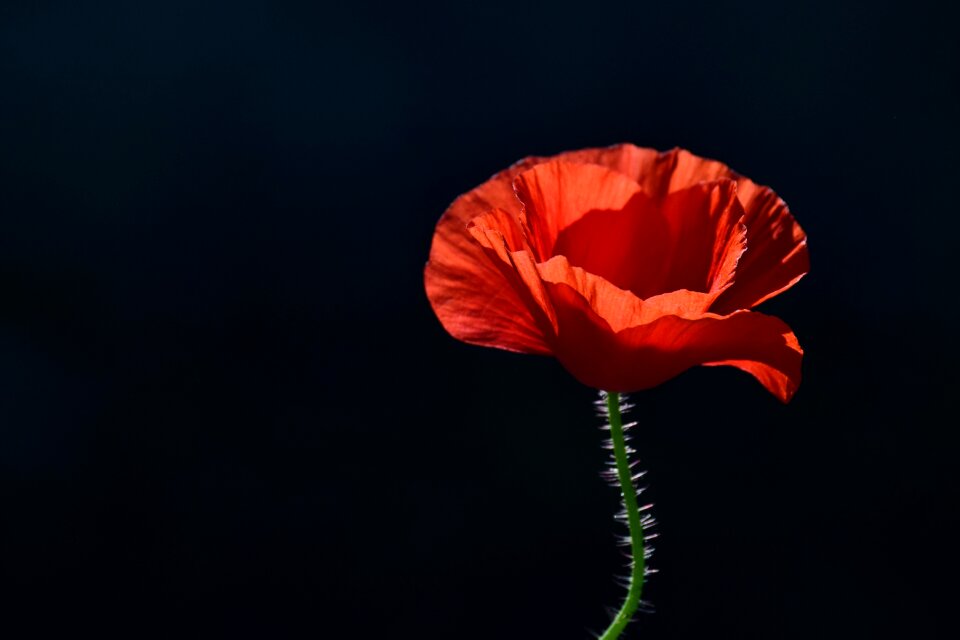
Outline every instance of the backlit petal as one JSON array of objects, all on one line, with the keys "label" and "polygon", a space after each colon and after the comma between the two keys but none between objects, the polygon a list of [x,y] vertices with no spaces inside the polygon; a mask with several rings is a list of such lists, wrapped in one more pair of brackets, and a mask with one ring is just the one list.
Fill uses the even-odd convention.
[{"label": "backlit petal", "polygon": [[802,350],[791,330],[779,319],[745,310],[791,286],[808,271],[806,236],[777,195],[732,171],[724,164],[677,149],[663,153],[630,145],[563,153],[553,158],[528,157],[456,200],[438,224],[425,273],[426,293],[446,330],[463,341],[511,350],[555,355],[574,376],[590,386],[618,392],[650,388],[697,364],[733,366],[749,373],[780,400],[788,401],[799,385]]},{"label": "backlit petal", "polygon": [[809,271],[809,256],[806,235],[789,212],[787,205],[769,188],[756,185],[746,179],[741,179],[739,185],[739,198],[745,209],[744,223],[747,229],[747,250],[737,266],[734,284],[719,297],[713,308],[719,313],[725,313],[735,309],[753,307],[791,287]]},{"label": "backlit petal", "polygon": [[653,387],[696,365],[731,365],[747,371],[784,403],[791,398],[799,383],[802,351],[790,328],[777,318],[750,311],[739,311],[727,316],[697,312],[702,304],[695,298],[704,295],[681,290],[644,301],[594,275],[571,266],[560,256],[538,266],[558,322],[553,353],[576,378],[592,387],[616,391],[630,391]]},{"label": "backlit petal", "polygon": [[[427,296],[442,325],[453,337],[469,343],[528,353],[549,354],[541,329],[526,303],[498,265],[488,257],[487,250],[474,239],[466,227],[471,219],[498,208],[519,215],[520,205],[513,190],[513,177],[534,161],[522,161],[509,169],[496,175],[479,187],[457,198],[444,214],[437,225],[424,275]],[[519,242],[520,228],[514,224],[500,230],[510,241]],[[516,217],[504,215],[505,223]]]},{"label": "backlit petal", "polygon": [[554,254],[566,256],[570,262],[644,298],[680,289],[718,294],[732,281],[737,263],[746,246],[745,229],[742,224],[743,212],[736,195],[736,184],[728,179],[715,182],[703,183],[657,198],[639,192],[620,210],[596,210],[589,212],[560,232],[554,247]]},{"label": "backlit petal", "polygon": [[687,188],[700,182],[726,178],[737,182],[739,199],[744,210],[744,224],[747,229],[747,250],[739,262],[734,284],[718,298],[714,306],[716,312],[725,313],[742,308],[750,308],[789,288],[803,277],[809,269],[809,258],[805,233],[790,213],[785,203],[768,187],[760,186],[718,161],[697,156],[681,149],[659,152],[629,144],[621,144],[610,147],[580,150],[559,154],[555,160],[598,164],[622,173],[635,180],[643,191],[652,195],[663,195]]},{"label": "backlit petal", "polygon": [[560,233],[588,213],[595,211],[620,210],[630,202],[640,191],[636,183],[623,174],[596,165],[568,163],[552,161],[539,164],[519,174],[515,181],[516,194],[525,206],[524,220],[529,230],[531,244],[540,260],[548,260],[554,253],[554,245]]},{"label": "backlit petal", "polygon": [[697,319],[687,319],[676,316],[664,316],[652,322],[614,333],[575,290],[563,284],[547,286],[557,310],[560,336],[554,349],[556,357],[577,379],[591,387],[617,391],[628,391],[651,388],[698,364],[727,364],[738,367],[751,374],[784,403],[790,400],[799,383],[802,352],[788,327],[780,319],[749,311],[739,311],[729,316],[707,316]]}]

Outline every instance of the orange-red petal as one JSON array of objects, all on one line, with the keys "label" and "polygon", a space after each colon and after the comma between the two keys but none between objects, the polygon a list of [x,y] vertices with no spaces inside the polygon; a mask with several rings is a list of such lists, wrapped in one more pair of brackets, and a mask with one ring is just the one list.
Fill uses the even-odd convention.
[{"label": "orange-red petal", "polygon": [[548,161],[536,165],[518,174],[514,181],[514,186],[517,196],[525,207],[521,219],[528,229],[529,241],[540,260],[547,260],[555,253],[554,246],[561,233],[589,213],[599,211],[620,211],[641,191],[636,183],[625,175],[597,165]]},{"label": "orange-red petal", "polygon": [[644,298],[681,289],[714,293],[713,301],[733,280],[738,261],[746,246],[746,234],[742,222],[743,212],[736,195],[736,184],[728,179],[696,185],[658,198],[639,192],[620,210],[593,210],[560,232],[554,247],[554,254],[566,256],[570,262]]},{"label": "orange-red petal", "polygon": [[756,185],[746,179],[741,179],[738,196],[744,207],[748,249],[738,264],[735,283],[718,298],[713,307],[718,313],[725,313],[735,309],[751,308],[791,287],[809,271],[809,256],[806,235],[790,213],[786,204],[769,188]]},{"label": "orange-red petal", "polygon": [[787,289],[803,277],[809,269],[809,258],[805,233],[790,213],[785,203],[768,187],[758,185],[720,162],[700,157],[681,149],[659,152],[629,144],[621,144],[609,147],[586,149],[559,154],[554,160],[602,165],[624,174],[636,181],[644,192],[653,195],[663,195],[689,187],[703,181],[730,179],[737,182],[739,199],[744,209],[744,223],[747,229],[747,250],[739,262],[734,284],[718,298],[713,308],[719,313],[727,313],[737,309],[753,307]]},{"label": "orange-red petal", "polygon": [[[424,277],[427,296],[442,325],[453,337],[469,343],[527,353],[549,354],[549,350],[540,327],[530,308],[496,263],[489,258],[486,249],[475,241],[467,229],[470,220],[497,208],[518,213],[521,207],[513,191],[512,181],[516,174],[528,166],[530,161],[524,161],[499,173],[479,187],[457,198],[437,224]],[[515,224],[502,230],[511,240],[519,241],[519,228]],[[506,222],[514,216],[504,216]]]},{"label": "orange-red petal", "polygon": [[[574,376],[591,386],[620,392],[652,387],[696,364],[735,366],[749,373],[781,400],[788,401],[799,384],[802,350],[790,329],[777,318],[744,311],[794,284],[808,269],[806,237],[775,193],[734,173],[725,165],[678,150],[662,153],[626,144],[604,149],[589,149],[549,158],[527,158],[455,201],[438,224],[425,274],[428,297],[442,323],[452,335],[467,342],[525,352],[555,355]],[[662,227],[652,218],[627,229],[604,230],[600,222],[623,226],[627,220],[612,216],[645,213],[654,199],[660,202]],[[632,265],[626,245],[648,257],[657,255],[649,239],[683,237],[687,243],[668,243],[674,250]],[[735,180],[740,208],[731,202],[732,185],[724,180]],[[567,253],[590,270],[579,269],[558,253]],[[739,223],[746,224],[747,251],[743,256],[743,233]],[[665,203],[682,203],[687,198],[686,206],[665,207]],[[705,221],[713,233],[698,231]],[[576,233],[591,242],[573,242]],[[663,263],[674,268],[656,272]]]},{"label": "orange-red petal", "polygon": [[571,266],[560,256],[538,266],[557,321],[557,333],[553,345],[554,354],[576,379],[592,387],[614,391],[631,391],[653,387],[696,365],[732,365],[749,373],[784,403],[790,399],[799,384],[802,350],[789,327],[776,317],[742,310],[726,316],[698,312],[697,292],[679,291],[644,301],[598,277]]}]

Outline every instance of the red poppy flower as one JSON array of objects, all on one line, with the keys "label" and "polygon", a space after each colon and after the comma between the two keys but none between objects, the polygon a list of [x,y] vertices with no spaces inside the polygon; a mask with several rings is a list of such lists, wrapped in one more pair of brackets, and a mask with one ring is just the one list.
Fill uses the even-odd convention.
[{"label": "red poppy flower", "polygon": [[748,310],[795,284],[809,270],[806,236],[775,192],[742,177],[723,164],[677,149],[663,153],[624,144],[564,153],[551,158],[525,158],[454,201],[437,224],[425,273],[426,292],[436,314],[448,333],[465,342],[520,352],[555,356],[572,375],[588,386],[611,391],[633,391],[652,387],[695,365],[729,365],[745,370],[785,403],[799,386],[802,351],[791,329],[777,318]]}]

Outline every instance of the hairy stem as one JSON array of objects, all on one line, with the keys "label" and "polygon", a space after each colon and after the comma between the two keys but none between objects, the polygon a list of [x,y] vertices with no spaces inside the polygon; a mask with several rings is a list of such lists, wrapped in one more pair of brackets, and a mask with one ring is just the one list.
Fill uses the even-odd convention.
[{"label": "hairy stem", "polygon": [[644,532],[638,508],[637,493],[633,481],[627,451],[621,414],[619,393],[607,393],[606,400],[608,418],[618,481],[620,486],[628,523],[632,555],[631,572],[627,597],[620,609],[604,633],[600,636],[600,640],[614,640],[618,638],[631,619],[641,600],[645,574],[645,561]]}]

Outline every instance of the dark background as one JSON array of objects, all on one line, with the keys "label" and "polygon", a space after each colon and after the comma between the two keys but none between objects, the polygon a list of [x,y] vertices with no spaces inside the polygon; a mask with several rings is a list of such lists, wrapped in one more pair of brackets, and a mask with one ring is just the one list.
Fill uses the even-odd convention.
[{"label": "dark background", "polygon": [[780,193],[809,234],[813,270],[798,286],[762,307],[791,324],[806,350],[803,384],[791,405],[782,406],[749,377],[733,369],[696,369],[636,398],[637,437],[662,529],[648,595],[658,612],[642,616],[631,638],[953,638],[958,527],[956,313],[958,48],[954,16],[925,3],[534,3],[312,7],[242,2],[217,6],[156,2],[57,5],[37,2],[0,8],[0,581],[3,635],[34,638],[55,627],[113,637],[589,638],[623,594],[612,579],[622,562],[613,544],[615,493],[597,477],[605,460],[592,395],[552,360],[466,346],[446,336],[426,302],[421,279],[434,224],[451,199],[522,156],[627,141],[714,157]]}]

